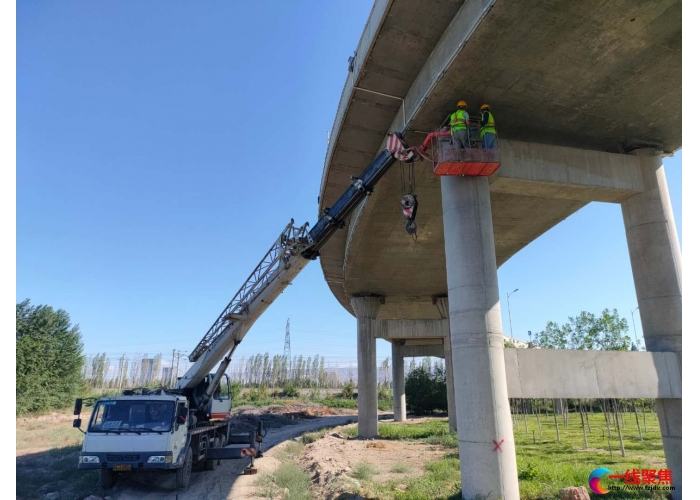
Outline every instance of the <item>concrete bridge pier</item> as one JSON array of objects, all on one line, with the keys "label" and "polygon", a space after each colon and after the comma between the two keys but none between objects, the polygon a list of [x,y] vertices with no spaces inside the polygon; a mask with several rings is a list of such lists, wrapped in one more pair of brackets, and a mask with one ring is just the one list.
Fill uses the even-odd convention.
[{"label": "concrete bridge pier", "polygon": [[376,346],[376,341],[373,329],[373,321],[377,316],[382,300],[378,297],[355,297],[350,300],[357,320],[358,377],[358,437],[365,438],[372,438],[378,436],[378,412]]},{"label": "concrete bridge pier", "polygon": [[[450,431],[457,432],[457,427],[454,385],[454,379],[451,344],[451,333],[450,333],[443,339],[444,359],[445,363],[448,412],[449,427]],[[442,318],[449,320],[449,306],[447,297],[437,297],[435,301]]]},{"label": "concrete bridge pier", "polygon": [[[682,258],[664,170],[660,156],[651,156],[651,150],[636,150],[636,154],[642,157],[643,192],[634,196],[622,204],[622,210],[636,291],[647,351],[675,352],[681,367],[682,344]],[[657,399],[657,410],[668,469],[672,471],[672,484],[677,488],[672,492],[674,500],[682,498],[682,399]]]},{"label": "concrete bridge pier", "polygon": [[484,177],[442,177],[441,181],[451,342],[462,489],[463,498],[471,500],[476,497],[515,500],[520,499],[517,473],[515,445],[508,399],[493,227],[488,178]]},{"label": "concrete bridge pier", "polygon": [[393,401],[394,421],[398,422],[402,422],[406,421],[406,408],[405,385],[404,360],[399,341],[392,341],[392,370],[393,392]]}]

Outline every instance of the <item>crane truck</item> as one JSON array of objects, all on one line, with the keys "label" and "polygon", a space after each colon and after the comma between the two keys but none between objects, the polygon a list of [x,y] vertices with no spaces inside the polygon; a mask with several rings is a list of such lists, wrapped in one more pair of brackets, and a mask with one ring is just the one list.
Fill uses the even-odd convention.
[{"label": "crane truck", "polygon": [[194,467],[212,470],[224,459],[250,459],[243,473],[255,473],[254,459],[261,456],[264,429],[260,422],[256,431],[240,434],[232,431],[230,386],[225,372],[237,347],[255,322],[310,261],[317,258],[321,249],[335,231],[345,226],[345,220],[372,189],[395,161],[411,162],[421,154],[417,149],[409,147],[403,139],[403,133],[390,133],[385,147],[359,177],[351,177],[351,184],[331,208],[324,208],[318,222],[309,229],[309,223],[296,227],[293,218],[188,357],[192,365],[172,389],[126,389],[121,396],[96,398],[85,432],[81,428],[82,399],[76,400],[73,425],[85,434],[79,458],[78,469],[99,469],[101,486],[110,489],[121,474],[146,470],[175,472],[177,488],[187,488]]},{"label": "crane truck", "polygon": [[[246,459],[250,461],[243,473],[255,474],[254,459],[261,456],[265,430],[260,422],[256,430],[245,433],[235,433],[231,413],[231,397],[229,380],[225,372],[237,347],[255,322],[310,261],[318,257],[323,246],[337,230],[343,228],[349,215],[366,198],[395,161],[409,163],[423,159],[430,161],[435,175],[490,176],[500,167],[500,157],[497,149],[487,150],[476,148],[456,149],[448,139],[449,131],[439,130],[428,135],[420,148],[410,147],[403,139],[404,132],[390,132],[384,148],[358,177],[351,177],[351,184],[332,206],[324,209],[315,225],[309,229],[309,223],[296,227],[293,218],[188,357],[192,365],[172,389],[126,389],[121,396],[99,398],[91,402],[94,406],[86,430],[82,431],[80,416],[83,400],[76,400],[74,426],[85,434],[77,468],[99,470],[101,485],[110,489],[121,474],[142,470],[175,472],[177,488],[187,488],[194,467],[212,470],[224,459]],[[407,233],[414,235],[417,197],[412,193],[401,200]]]}]

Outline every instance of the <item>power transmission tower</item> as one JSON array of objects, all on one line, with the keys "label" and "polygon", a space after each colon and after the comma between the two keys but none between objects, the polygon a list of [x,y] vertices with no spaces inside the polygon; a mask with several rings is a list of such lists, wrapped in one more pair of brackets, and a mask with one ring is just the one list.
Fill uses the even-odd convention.
[{"label": "power transmission tower", "polygon": [[284,347],[284,356],[288,363],[291,363],[291,359],[290,338],[290,322],[289,317],[286,324],[285,344]]}]

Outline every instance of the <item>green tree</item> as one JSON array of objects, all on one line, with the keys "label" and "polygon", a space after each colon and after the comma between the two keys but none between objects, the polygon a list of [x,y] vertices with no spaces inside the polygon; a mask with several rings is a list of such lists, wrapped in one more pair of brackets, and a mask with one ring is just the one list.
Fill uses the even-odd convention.
[{"label": "green tree", "polygon": [[81,371],[84,360],[82,352],[83,347],[78,325],[72,325],[68,313],[62,309],[56,310],[46,305],[32,306],[29,299],[16,305],[16,415],[67,407],[79,393],[82,383]]},{"label": "green tree", "polygon": [[604,309],[599,320],[599,337],[597,343],[599,349],[604,350],[630,350],[634,345],[632,339],[627,335],[628,325],[625,318],[620,318],[616,308],[611,313],[608,309]]},{"label": "green tree", "polygon": [[535,344],[540,347],[551,349],[598,350],[630,350],[633,346],[631,339],[627,334],[628,326],[626,319],[620,318],[617,309],[604,309],[599,317],[583,310],[577,317],[569,317],[569,322],[561,326],[551,321],[547,323],[545,329],[535,334]]},{"label": "green tree", "polygon": [[568,339],[571,332],[568,324],[562,327],[552,321],[548,321],[544,330],[535,334],[535,344],[540,347],[548,349],[567,349]]},{"label": "green tree", "polygon": [[408,411],[417,415],[429,413],[438,410],[447,411],[447,398],[445,372],[443,367],[436,364],[432,370],[424,363],[409,372],[406,378],[405,386],[406,400],[406,406]]}]

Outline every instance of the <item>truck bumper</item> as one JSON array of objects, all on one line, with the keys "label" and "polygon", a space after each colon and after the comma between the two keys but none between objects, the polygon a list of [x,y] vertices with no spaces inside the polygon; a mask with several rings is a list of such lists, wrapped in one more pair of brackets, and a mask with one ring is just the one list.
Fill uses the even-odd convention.
[{"label": "truck bumper", "polygon": [[[97,452],[81,452],[79,458],[78,469],[97,469],[108,468],[116,471],[151,470],[157,469],[168,470],[177,468],[177,464],[173,461],[172,452],[158,452],[150,451],[148,452],[111,453]],[[147,461],[152,457],[162,457],[151,462]],[[95,461],[95,458],[84,458],[86,457],[96,457],[99,462]]]}]

